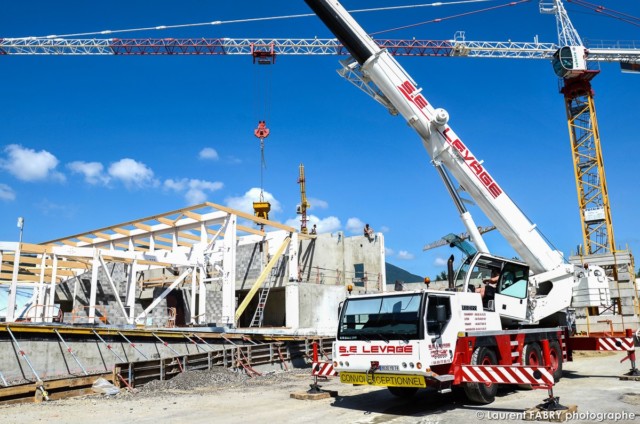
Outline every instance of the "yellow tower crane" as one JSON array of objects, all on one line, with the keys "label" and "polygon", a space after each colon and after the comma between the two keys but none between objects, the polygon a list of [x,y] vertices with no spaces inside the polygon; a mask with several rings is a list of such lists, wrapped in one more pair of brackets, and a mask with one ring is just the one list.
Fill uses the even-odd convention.
[{"label": "yellow tower crane", "polygon": [[297,207],[297,214],[301,215],[301,227],[300,232],[303,234],[308,234],[307,224],[308,220],[307,215],[307,211],[311,206],[307,199],[306,195],[305,174],[304,169],[304,165],[301,163],[299,166],[299,174],[298,183],[300,186],[301,203]]}]

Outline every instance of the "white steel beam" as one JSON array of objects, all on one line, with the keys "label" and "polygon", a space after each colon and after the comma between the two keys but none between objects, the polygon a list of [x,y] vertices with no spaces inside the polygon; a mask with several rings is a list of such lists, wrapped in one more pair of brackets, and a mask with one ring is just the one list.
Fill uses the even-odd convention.
[{"label": "white steel beam", "polygon": [[122,311],[123,316],[127,321],[128,324],[133,324],[133,322],[130,322],[126,309],[121,300],[119,293],[115,284],[111,276],[107,266],[104,260],[99,253],[98,258],[103,268],[108,281],[116,299],[116,300]]},{"label": "white steel beam", "polygon": [[46,322],[52,322],[54,313],[55,301],[56,285],[57,273],[58,261],[58,257],[56,254],[52,254],[52,271],[50,279],[49,293],[48,304],[48,308],[51,314],[47,316]]},{"label": "white steel beam", "polygon": [[222,288],[222,323],[231,326],[235,326],[235,307],[236,303],[235,296],[236,276],[235,272],[236,268],[237,221],[237,216],[234,214],[230,214],[224,227],[223,250],[223,265]]},{"label": "white steel beam", "polygon": [[196,321],[196,273],[192,273],[191,278],[191,288],[189,308],[190,310],[190,323],[195,325]]},{"label": "white steel beam", "polygon": [[94,253],[92,262],[91,281],[90,291],[89,306],[88,320],[90,324],[95,324],[95,310],[97,293],[98,273],[99,268],[100,264],[98,259],[99,253],[98,249],[93,249]]},{"label": "white steel beam", "polygon": [[135,316],[135,299],[137,279],[137,269],[138,267],[136,259],[129,266],[129,272],[127,284],[127,306],[129,309],[128,322],[132,324]]},{"label": "white steel beam", "polygon": [[162,301],[167,295],[181,283],[190,272],[195,272],[196,268],[189,268],[184,271],[180,275],[168,288],[163,291],[161,295],[154,299],[154,301],[140,314],[136,317],[135,321],[140,323],[142,319]]},{"label": "white steel beam", "polygon": [[47,254],[45,253],[41,255],[40,274],[40,280],[37,287],[38,292],[34,314],[34,316],[44,321],[46,308],[44,307],[45,299],[45,276],[46,262]]},{"label": "white steel beam", "polygon": [[15,249],[14,264],[13,268],[11,284],[10,289],[8,295],[8,299],[6,317],[6,322],[14,322],[15,320],[16,300],[18,275],[20,259],[21,249],[21,243],[15,243]]},{"label": "white steel beam", "polygon": [[207,320],[206,301],[206,293],[207,291],[205,283],[205,273],[203,267],[198,267],[194,270],[198,270],[199,284],[199,297],[198,316],[198,320],[197,320],[199,324],[206,324]]}]

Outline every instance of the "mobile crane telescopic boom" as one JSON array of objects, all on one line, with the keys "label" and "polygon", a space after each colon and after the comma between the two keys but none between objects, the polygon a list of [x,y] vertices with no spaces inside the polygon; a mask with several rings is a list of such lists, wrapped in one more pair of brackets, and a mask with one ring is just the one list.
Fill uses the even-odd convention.
[{"label": "mobile crane telescopic boom", "polygon": [[528,281],[539,290],[535,301],[530,300],[526,320],[536,322],[569,306],[571,302],[572,288],[575,284],[575,266],[565,263],[561,254],[549,246],[535,226],[523,213],[488,172],[483,161],[477,158],[448,125],[449,115],[444,109],[434,108],[423,95],[422,90],[392,56],[385,50],[380,48],[363,29],[338,2],[325,0],[304,0],[349,51],[354,61],[346,65],[354,73],[360,76],[363,83],[369,85],[377,100],[389,108],[391,112],[401,114],[420,137],[424,146],[435,165],[445,167],[468,193],[528,266],[534,275]]}]

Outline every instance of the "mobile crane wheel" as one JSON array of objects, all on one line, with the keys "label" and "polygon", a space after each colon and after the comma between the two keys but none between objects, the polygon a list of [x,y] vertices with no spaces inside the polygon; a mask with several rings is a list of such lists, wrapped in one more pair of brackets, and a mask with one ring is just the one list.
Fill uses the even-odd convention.
[{"label": "mobile crane wheel", "polygon": [[549,343],[550,354],[551,358],[551,367],[553,374],[554,380],[556,383],[562,378],[563,370],[563,354],[559,341],[554,340]]},{"label": "mobile crane wheel", "polygon": [[[464,391],[467,398],[471,401],[478,404],[489,404],[494,401],[498,389],[497,384],[473,383],[464,383]],[[480,346],[474,350],[471,361],[471,365],[497,365],[497,358],[495,352],[490,347]]]}]

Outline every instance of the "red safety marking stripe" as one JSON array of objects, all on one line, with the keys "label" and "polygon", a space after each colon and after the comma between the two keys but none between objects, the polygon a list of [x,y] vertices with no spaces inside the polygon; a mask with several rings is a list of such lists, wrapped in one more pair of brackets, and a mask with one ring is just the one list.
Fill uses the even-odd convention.
[{"label": "red safety marking stripe", "polygon": [[[553,385],[554,381],[552,373],[546,367],[514,366],[504,366],[482,365],[483,366],[462,365],[462,382],[494,383],[501,384],[521,384],[544,385]],[[540,374],[540,378],[536,378],[534,374],[537,370]]]},{"label": "red safety marking stripe", "polygon": [[312,375],[319,376],[337,376],[338,374],[334,369],[332,363],[328,362],[314,362],[312,365]]},{"label": "red safety marking stripe", "polygon": [[598,350],[615,351],[626,351],[634,349],[634,343],[633,338],[598,338]]}]

